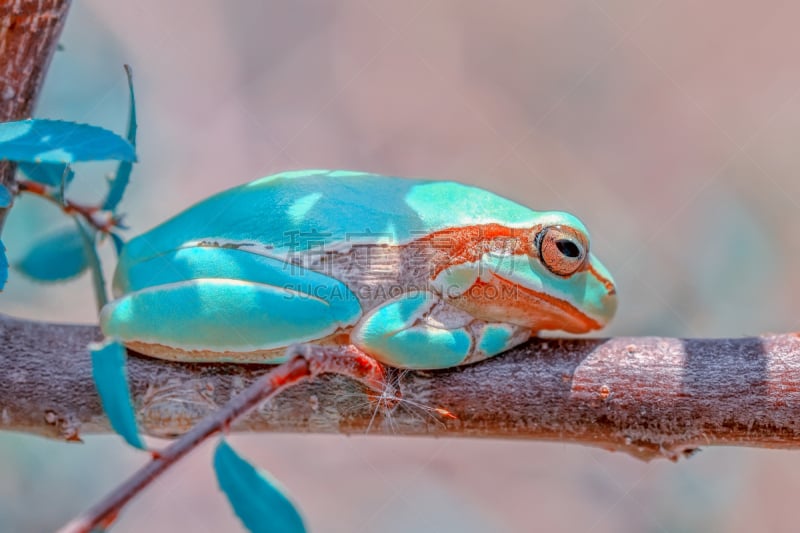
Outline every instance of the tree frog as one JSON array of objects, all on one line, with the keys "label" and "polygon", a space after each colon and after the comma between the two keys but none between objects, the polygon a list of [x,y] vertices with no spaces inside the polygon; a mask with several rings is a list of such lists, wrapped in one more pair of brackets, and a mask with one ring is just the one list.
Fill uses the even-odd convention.
[{"label": "tree frog", "polygon": [[571,214],[555,211],[537,212],[486,190],[454,182],[415,180],[351,171],[310,170],[280,173],[222,192],[201,202],[124,245],[113,281],[115,299],[101,310],[101,329],[139,353],[171,360],[201,362],[277,363],[285,361],[287,347],[300,344],[334,348],[348,346],[389,366],[413,369],[437,369],[472,363],[500,353],[543,331],[588,332],[605,326],[616,310],[616,290],[610,274],[590,252],[589,236],[583,224]]}]

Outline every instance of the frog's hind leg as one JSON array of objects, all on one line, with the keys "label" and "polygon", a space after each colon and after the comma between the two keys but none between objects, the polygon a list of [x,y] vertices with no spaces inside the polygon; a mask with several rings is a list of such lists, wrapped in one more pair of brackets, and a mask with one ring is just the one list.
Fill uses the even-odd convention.
[{"label": "frog's hind leg", "polygon": [[495,355],[526,340],[531,334],[529,329],[511,324],[486,322],[478,319],[450,304],[431,290],[405,294],[373,310],[363,318],[351,333],[351,339],[354,344],[380,361],[394,367],[413,369],[442,369],[475,362]]},{"label": "frog's hind leg", "polygon": [[208,246],[193,246],[172,251],[129,266],[121,283],[124,295],[105,306],[101,313],[101,326],[104,333],[145,354],[168,359],[188,361],[274,363],[281,362],[286,347],[294,343],[314,342],[346,332],[361,316],[361,308],[358,300],[343,283],[329,276],[272,258],[239,249]]}]

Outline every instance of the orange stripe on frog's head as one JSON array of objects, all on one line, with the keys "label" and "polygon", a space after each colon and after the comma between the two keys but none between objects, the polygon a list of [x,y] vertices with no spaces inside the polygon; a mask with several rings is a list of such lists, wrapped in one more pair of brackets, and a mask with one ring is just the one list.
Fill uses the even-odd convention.
[{"label": "orange stripe on frog's head", "polygon": [[483,320],[517,324],[535,330],[560,330],[572,333],[583,333],[601,328],[610,320],[616,310],[616,289],[608,272],[589,252],[589,239],[581,223],[569,215],[550,212],[546,218],[548,223],[527,228],[511,228],[497,224],[454,228],[424,237],[433,250],[433,280],[445,297],[455,305]]},{"label": "orange stripe on frog's head", "polygon": [[599,282],[605,287],[607,291],[609,296],[616,296],[616,288],[613,282],[609,277],[603,276],[593,264],[590,260],[587,264],[587,271]]}]

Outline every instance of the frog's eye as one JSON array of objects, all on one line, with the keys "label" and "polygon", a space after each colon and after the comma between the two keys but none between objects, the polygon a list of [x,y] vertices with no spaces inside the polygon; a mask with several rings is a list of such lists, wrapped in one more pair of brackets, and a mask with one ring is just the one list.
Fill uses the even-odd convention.
[{"label": "frog's eye", "polygon": [[570,276],[582,268],[586,261],[588,253],[588,242],[586,236],[581,232],[569,226],[556,225],[543,228],[536,237],[535,243],[538,254],[541,261],[549,271],[556,275],[564,277]]}]

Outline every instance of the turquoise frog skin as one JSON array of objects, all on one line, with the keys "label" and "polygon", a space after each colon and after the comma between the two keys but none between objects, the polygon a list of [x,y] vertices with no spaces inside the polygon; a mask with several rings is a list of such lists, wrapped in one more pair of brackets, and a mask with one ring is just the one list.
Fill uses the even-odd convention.
[{"label": "turquoise frog skin", "polygon": [[385,364],[399,368],[436,369],[471,363],[496,355],[543,331],[588,332],[605,326],[616,310],[616,291],[610,274],[589,251],[589,236],[582,222],[564,212],[538,212],[477,187],[451,182],[416,180],[345,171],[308,170],[276,174],[214,195],[124,245],[114,279],[114,300],[101,310],[101,327],[106,336],[115,338],[137,352],[170,360],[204,362],[279,363],[286,359],[287,347],[300,344],[334,347],[349,346]]}]

